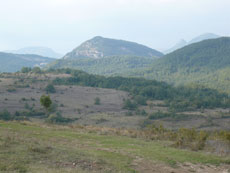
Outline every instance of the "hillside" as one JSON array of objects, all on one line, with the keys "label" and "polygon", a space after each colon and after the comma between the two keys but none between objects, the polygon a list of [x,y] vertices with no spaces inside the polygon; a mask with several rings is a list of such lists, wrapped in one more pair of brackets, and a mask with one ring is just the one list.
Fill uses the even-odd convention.
[{"label": "hillside", "polygon": [[120,40],[105,38],[98,36],[92,39],[85,42],[71,52],[65,55],[63,59],[68,59],[87,58],[91,58],[98,59],[110,56],[115,56],[128,55],[132,56],[151,57],[159,57],[163,56],[163,54],[155,50],[145,46],[132,42],[121,40]]},{"label": "hillside", "polygon": [[230,82],[229,80],[230,64],[230,38],[226,37],[214,39],[207,40],[189,45],[163,57],[155,61],[151,68],[145,68],[141,70],[133,72],[128,75],[137,76],[143,76],[150,79],[154,79],[164,81],[178,85],[185,84],[197,83],[203,85],[216,89],[230,92],[229,86]]},{"label": "hillside", "polygon": [[21,70],[22,67],[34,67],[36,66],[43,67],[49,63],[50,63],[55,60],[55,59],[44,57],[36,55],[22,55],[18,54],[6,53],[0,52],[0,72],[15,72]]},{"label": "hillside", "polygon": [[55,58],[59,58],[63,57],[63,55],[56,52],[49,48],[45,47],[24,47],[26,48],[22,48],[17,50],[3,51],[7,53],[20,54],[30,54],[37,55],[45,57]]},{"label": "hillside", "polygon": [[176,43],[173,47],[169,49],[164,51],[164,54],[167,54],[172,52],[183,47],[187,45],[187,42],[183,39],[182,39]]},{"label": "hillside", "polygon": [[50,64],[45,68],[55,69],[66,68],[70,68],[74,69],[83,70],[90,73],[104,75],[121,75],[126,73],[132,70],[136,70],[145,67],[149,67],[155,60],[163,55],[163,54],[155,50],[139,44],[131,42],[120,40],[110,39],[97,36],[92,39],[85,42],[71,52],[67,54],[61,59]]},{"label": "hillside", "polygon": [[130,72],[130,70],[136,70],[141,68],[148,67],[154,62],[156,58],[152,57],[146,57],[130,56],[124,55],[126,56],[112,56],[105,58],[96,59],[90,58],[67,59],[62,59],[52,62],[45,68],[50,69],[48,68],[53,69],[70,68],[75,69],[82,70],[86,72],[96,74],[109,76],[110,75],[122,75],[128,72]]},{"label": "hillside", "polygon": [[106,77],[88,74],[81,71],[65,69],[54,71],[37,73],[33,71],[21,73],[5,73],[0,75],[0,91],[1,95],[0,102],[0,119],[13,120],[23,119],[34,120],[43,122],[47,121],[47,117],[40,103],[40,97],[44,94],[48,94],[53,101],[51,114],[55,121],[69,121],[74,124],[78,124],[125,128],[143,128],[151,124],[162,124],[171,129],[177,129],[183,127],[210,130],[220,129],[225,130],[229,129],[230,115],[229,117],[230,104],[230,100],[229,96],[207,88],[189,87],[173,87],[163,82],[134,78],[112,77]]},{"label": "hillside", "polygon": [[[51,172],[85,172],[135,172],[146,173],[150,172],[163,173],[182,172],[180,173],[199,172],[220,173],[230,170],[230,148],[229,144],[230,140],[229,126],[230,120],[230,97],[226,94],[222,94],[212,89],[193,87],[174,87],[163,82],[138,78],[107,77],[89,74],[82,71],[67,69],[62,69],[37,72],[30,69],[15,73],[0,73],[0,172],[33,173],[46,171]],[[45,97],[50,99],[48,109],[41,100]]]},{"label": "hillside", "polygon": [[215,39],[221,37],[217,35],[212,33],[206,33],[201,35],[200,35],[187,42],[184,40],[183,39],[179,41],[176,45],[169,49],[164,51],[165,54],[168,54],[181,48],[189,45],[195,43],[206,40],[211,39]]},{"label": "hillside", "polygon": [[128,136],[126,135],[137,132],[130,130],[124,130],[104,128],[96,128],[80,126],[57,126],[44,124],[24,122],[20,123],[10,122],[0,122],[0,172],[33,173],[44,172],[44,170],[50,173],[55,173],[59,172],[64,173],[80,173],[95,172],[93,173],[109,172],[113,173],[120,172],[129,173],[133,172],[138,173],[168,173],[177,172],[182,173],[199,172],[220,173],[230,170],[229,158],[204,153],[178,149],[171,147],[169,143],[161,141],[145,140],[135,137]]}]

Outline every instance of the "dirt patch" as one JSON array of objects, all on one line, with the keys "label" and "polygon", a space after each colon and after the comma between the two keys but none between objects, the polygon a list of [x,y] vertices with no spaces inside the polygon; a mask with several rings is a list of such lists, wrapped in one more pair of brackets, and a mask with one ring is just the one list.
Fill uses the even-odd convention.
[{"label": "dirt patch", "polygon": [[104,169],[103,167],[103,163],[98,162],[94,161],[84,160],[75,160],[77,161],[69,162],[56,162],[55,165],[60,168],[68,168],[68,167],[73,169],[74,168],[79,168],[86,171],[99,171]]}]

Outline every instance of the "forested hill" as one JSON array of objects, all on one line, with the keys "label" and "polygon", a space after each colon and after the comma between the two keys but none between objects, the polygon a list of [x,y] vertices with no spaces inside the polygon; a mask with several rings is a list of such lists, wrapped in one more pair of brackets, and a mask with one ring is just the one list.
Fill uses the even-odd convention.
[{"label": "forested hill", "polygon": [[22,67],[33,67],[37,66],[39,67],[43,67],[49,63],[50,63],[56,59],[45,57],[44,57],[37,55],[27,54],[29,55],[22,54],[18,54],[6,53],[0,52],[0,72],[15,72],[21,70]]},{"label": "forested hill", "polygon": [[161,65],[172,68],[172,72],[173,72],[177,71],[183,68],[188,68],[189,71],[193,71],[194,67],[197,71],[202,71],[204,67],[205,69],[215,70],[226,67],[230,65],[230,38],[224,37],[223,38],[207,40],[187,46],[172,53],[165,56],[160,60],[155,63],[157,65]]},{"label": "forested hill", "polygon": [[230,73],[230,37],[222,37],[222,38],[206,40],[201,42],[192,44],[167,55],[155,61],[150,68],[145,68],[136,72],[132,72],[128,75],[135,76],[143,76],[150,79],[154,79],[168,82],[173,83],[177,85],[182,84],[196,83],[201,84],[206,86],[224,91],[230,91],[229,87],[230,83],[229,73]]},{"label": "forested hill", "polygon": [[136,43],[122,40],[118,40],[114,39],[104,38],[100,36],[97,36],[92,39],[85,42],[71,52],[65,55],[64,58],[65,59],[87,58],[92,58],[97,59],[106,57],[111,56],[115,56],[128,55],[146,57],[160,57],[164,55],[160,52],[143,45]]},{"label": "forested hill", "polygon": [[87,58],[81,58],[73,60],[74,59],[63,59],[57,60],[48,65],[47,68],[57,69],[64,68],[68,68],[82,70],[86,72],[96,74],[110,76],[119,75],[123,75],[130,71],[135,70],[134,71],[138,69],[148,67],[154,62],[156,58],[143,57],[135,56],[109,56],[111,57],[97,59]]}]

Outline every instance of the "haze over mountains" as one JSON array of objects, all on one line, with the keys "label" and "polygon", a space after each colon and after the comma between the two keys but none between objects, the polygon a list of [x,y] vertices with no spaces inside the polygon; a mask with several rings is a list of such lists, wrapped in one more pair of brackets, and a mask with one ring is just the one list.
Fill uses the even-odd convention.
[{"label": "haze over mountains", "polygon": [[63,55],[56,52],[49,48],[45,47],[24,47],[26,48],[17,49],[19,50],[15,50],[3,51],[7,53],[22,54],[33,54],[46,57],[55,58],[59,58],[63,57]]},{"label": "haze over mountains", "polygon": [[[66,55],[63,59],[50,63],[49,68],[55,68],[53,69],[64,68],[71,68],[83,70],[90,73],[104,75],[114,75],[138,77],[142,77],[164,81],[178,85],[185,85],[193,83],[206,86],[223,91],[230,91],[228,87],[230,83],[228,75],[230,71],[230,38],[226,37],[212,39],[210,38],[219,36],[212,34],[205,34],[191,40],[186,46],[164,56],[158,52],[154,55],[160,55],[160,58],[151,57],[155,51],[142,46],[138,47],[138,44],[134,44],[135,46],[128,49],[121,49],[119,41],[115,40],[116,46],[105,41],[114,41],[112,40],[108,40],[101,37],[96,37],[82,44],[82,45]],[[182,40],[180,45],[184,45],[185,41]],[[136,49],[139,52],[134,56]],[[130,55],[121,55],[126,53]],[[121,41],[122,45],[125,41]]]},{"label": "haze over mountains", "polygon": [[143,45],[127,41],[105,38],[98,36],[91,39],[83,43],[72,51],[68,53],[60,60],[56,60],[35,55],[25,55],[1,53],[0,55],[1,64],[0,71],[12,72],[20,70],[21,67],[26,66],[32,67],[37,66],[42,67],[47,64],[46,69],[51,68],[55,69],[66,68],[70,68],[82,70],[90,73],[111,76],[118,75],[123,76],[142,77],[150,79],[154,79],[171,83],[175,85],[185,85],[193,83],[206,86],[223,91],[230,91],[228,86],[230,84],[228,75],[230,71],[230,38],[226,37],[219,38],[219,36],[214,34],[204,34],[193,39],[189,42],[182,40],[176,45],[177,50],[165,55],[158,51]]},{"label": "haze over mountains", "polygon": [[45,57],[44,57],[37,55],[32,55],[18,54],[6,53],[0,52],[0,72],[15,72],[21,70],[22,67],[34,67],[38,66],[39,67],[43,67],[55,60],[56,59]]},{"label": "haze over mountains", "polygon": [[211,39],[219,38],[221,36],[211,33],[207,33],[200,35],[194,38],[188,42],[183,39],[182,39],[177,43],[176,44],[176,45],[169,49],[164,51],[163,53],[166,54],[170,53],[185,46],[195,43],[199,42],[204,40]]}]

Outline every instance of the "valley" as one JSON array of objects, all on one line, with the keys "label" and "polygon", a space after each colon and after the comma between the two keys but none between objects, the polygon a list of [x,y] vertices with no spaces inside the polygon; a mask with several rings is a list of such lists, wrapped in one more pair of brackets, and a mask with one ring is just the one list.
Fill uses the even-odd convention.
[{"label": "valley", "polygon": [[[0,74],[0,160],[0,172],[40,172],[44,170],[51,172],[158,172],[167,173],[176,172],[180,173],[199,172],[222,173],[230,170],[229,163],[230,147],[229,143],[230,117],[230,100],[228,92],[228,46],[229,38],[212,39],[192,44],[167,55],[158,54],[158,56],[145,56],[150,52],[156,51],[137,44],[123,41],[123,46],[132,45],[131,52],[126,50],[110,52],[108,47],[103,48],[103,44],[118,44],[116,49],[120,49],[119,41],[100,37],[95,37],[61,59],[53,61],[43,68],[32,65]],[[9,54],[13,56],[34,58],[38,55],[19,55]],[[134,51],[143,52],[143,56]],[[95,48],[89,49],[92,44]]]}]

